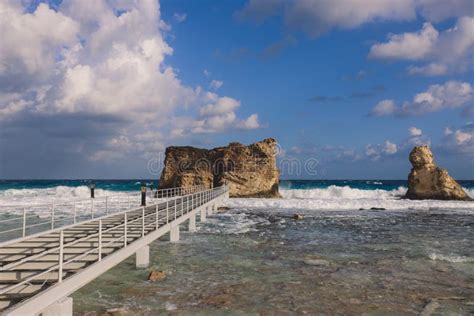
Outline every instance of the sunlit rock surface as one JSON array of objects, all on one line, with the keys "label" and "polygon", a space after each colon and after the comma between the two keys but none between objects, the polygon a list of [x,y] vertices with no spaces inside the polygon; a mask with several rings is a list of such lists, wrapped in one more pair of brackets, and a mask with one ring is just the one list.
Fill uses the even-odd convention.
[{"label": "sunlit rock surface", "polygon": [[412,167],[408,180],[408,189],[406,197],[410,199],[426,199],[449,200],[472,200],[464,191],[460,185],[448,174],[447,170],[437,167],[434,162],[433,155],[429,147],[425,145],[426,146],[416,146],[411,152],[409,157]]},{"label": "sunlit rock surface", "polygon": [[230,186],[230,197],[279,197],[278,186],[280,173],[276,165],[276,141],[271,138],[247,146],[237,143],[231,143],[225,147],[214,148],[210,150],[191,147],[167,147],[164,167],[160,179],[160,188],[181,187],[189,187],[197,185],[205,185],[206,187],[219,186],[225,183]]}]

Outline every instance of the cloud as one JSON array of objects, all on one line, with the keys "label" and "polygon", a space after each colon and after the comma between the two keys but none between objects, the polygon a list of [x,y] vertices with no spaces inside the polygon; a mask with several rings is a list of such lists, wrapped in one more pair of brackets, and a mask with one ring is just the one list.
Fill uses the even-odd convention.
[{"label": "cloud", "polygon": [[397,108],[394,101],[389,99],[388,99],[378,102],[377,104],[371,111],[369,114],[372,116],[384,116],[392,114],[396,112]]},{"label": "cloud", "polygon": [[418,14],[429,22],[438,22],[448,19],[474,15],[474,10],[471,0],[399,0],[395,1],[389,0],[324,0],[320,1],[308,0],[248,0],[242,9],[236,11],[235,16],[240,20],[260,24],[270,17],[282,15],[286,28],[295,31],[302,31],[314,38],[333,29],[352,29],[368,23],[379,22],[398,22],[415,20]]},{"label": "cloud", "polygon": [[387,140],[385,142],[383,150],[385,154],[391,155],[397,153],[398,149],[397,145]]},{"label": "cloud", "polygon": [[10,92],[28,89],[34,84],[54,77],[53,69],[57,58],[61,58],[64,54],[63,48],[71,47],[76,42],[79,29],[79,24],[72,19],[51,9],[45,4],[40,4],[33,13],[24,13],[20,1],[0,1],[0,30],[2,30],[2,38],[0,48],[0,92]]},{"label": "cloud", "polygon": [[282,51],[291,46],[294,46],[297,42],[297,41],[294,37],[290,36],[286,36],[278,41],[274,43],[273,43],[265,48],[264,49],[260,55],[260,57],[264,59],[268,59],[273,58],[279,55]]},{"label": "cloud", "polygon": [[321,103],[330,102],[334,102],[343,100],[343,98],[338,96],[327,96],[320,95],[309,98],[309,101],[314,102]]},{"label": "cloud", "polygon": [[472,131],[467,132],[460,130],[456,130],[454,133],[454,135],[456,142],[458,145],[462,145],[467,143],[471,141],[473,139],[474,135]]},{"label": "cloud", "polygon": [[178,118],[176,122],[172,125],[176,126],[171,133],[173,137],[184,137],[193,134],[205,134],[221,132],[227,130],[249,130],[261,128],[261,126],[258,120],[258,116],[256,113],[251,115],[247,118],[242,120],[237,118],[235,111],[240,107],[240,102],[232,98],[226,97],[218,97],[216,94],[210,93],[208,98],[213,102],[201,107],[198,118]]},{"label": "cloud", "polygon": [[415,137],[423,135],[422,134],[422,130],[418,128],[414,127],[410,127],[409,129],[409,133],[411,137]]},{"label": "cloud", "polygon": [[439,146],[447,152],[453,154],[470,155],[474,155],[474,123],[469,122],[464,125],[458,128],[445,127],[444,132],[444,138],[443,143]]},{"label": "cloud", "polygon": [[365,150],[365,155],[372,160],[375,161],[379,160],[381,157],[379,150],[372,145],[371,144],[367,144]]},{"label": "cloud", "polygon": [[465,16],[459,18],[454,27],[439,33],[430,22],[425,23],[420,31],[411,33],[395,34],[388,35],[388,41],[384,43],[377,43],[371,46],[369,54],[369,58],[388,59],[393,59],[428,62],[428,64],[417,66],[413,65],[409,66],[407,70],[410,75],[423,75],[430,76],[443,75],[451,71],[464,71],[468,69],[472,66],[472,62],[471,57],[474,52],[474,38],[472,35],[474,31],[474,17]]},{"label": "cloud", "polygon": [[258,24],[262,23],[266,18],[274,15],[278,13],[285,1],[286,0],[249,0],[243,8],[235,13],[235,17],[243,21],[247,21]]},{"label": "cloud", "polygon": [[350,98],[355,99],[361,99],[368,98],[374,96],[374,92],[372,91],[353,91],[350,96]]},{"label": "cloud", "polygon": [[473,89],[470,83],[455,81],[448,81],[443,84],[430,85],[427,91],[416,94],[410,102],[404,102],[401,106],[397,106],[393,100],[384,100],[379,102],[372,110],[369,114],[376,116],[384,116],[394,114],[400,116],[406,116],[421,115],[432,112],[435,112],[447,109],[459,108],[471,101],[473,97]]},{"label": "cloud", "polygon": [[252,129],[256,129],[261,127],[258,118],[258,114],[252,114],[245,120],[240,123],[239,126],[242,129],[248,129],[248,130]]},{"label": "cloud", "polygon": [[393,34],[389,35],[389,40],[385,43],[378,43],[371,46],[369,54],[369,57],[374,58],[397,59],[419,60],[424,57],[432,51],[434,45],[438,38],[439,32],[429,23],[424,23],[423,28],[419,32],[413,33]]},{"label": "cloud", "polygon": [[333,96],[317,95],[312,97],[307,100],[314,103],[327,103],[343,101],[351,101],[364,99],[373,97],[385,89],[384,86],[376,85],[378,86],[374,86],[368,90],[364,91],[354,91],[350,94],[346,96]]},{"label": "cloud", "polygon": [[355,28],[365,23],[383,20],[402,21],[414,18],[416,14],[411,0],[389,1],[391,0],[367,0],[345,1],[341,0],[331,1],[321,1],[302,0],[293,2],[288,7],[285,13],[285,22],[290,28],[303,31],[312,37],[315,37],[334,28],[348,29]]},{"label": "cloud", "polygon": [[240,102],[232,98],[226,97],[223,97],[216,99],[216,102],[205,106],[200,109],[200,113],[202,117],[210,116],[219,115],[227,113],[232,112],[235,110],[240,106]]},{"label": "cloud", "polygon": [[[188,121],[193,128],[185,131],[200,130],[210,133],[237,129],[253,129],[259,127],[257,113],[240,119],[236,109],[241,107],[238,100],[206,91],[200,87],[185,86],[180,80],[175,69],[165,62],[166,58],[174,53],[164,38],[171,27],[161,20],[160,7],[157,1],[118,2],[92,1],[69,1],[61,3],[55,10],[43,3],[26,11],[17,1],[0,1],[0,28],[4,32],[0,49],[0,122],[16,127],[23,122],[25,117],[57,122],[54,117],[68,117],[69,126],[59,124],[54,133],[58,135],[85,120],[92,120],[96,117],[113,118],[118,123],[103,131],[97,128],[95,138],[75,142],[81,143],[84,157],[91,160],[145,157],[163,148],[176,134],[170,132],[179,128],[173,125]],[[44,125],[37,133],[46,133]],[[217,88],[220,84],[217,80],[212,87]],[[2,147],[14,148],[9,143]],[[72,117],[79,117],[76,124]],[[20,141],[27,143],[28,138]]]},{"label": "cloud", "polygon": [[217,90],[222,87],[222,86],[224,82],[219,80],[212,80],[210,83],[209,87],[214,90]]},{"label": "cloud", "polygon": [[458,17],[468,15],[474,15],[474,7],[471,0],[452,0],[448,1],[444,0],[417,0],[416,3],[422,16],[431,21],[435,22],[439,22],[452,17]]},{"label": "cloud", "polygon": [[174,13],[173,16],[174,21],[176,21],[176,23],[180,23],[184,22],[187,18],[187,14],[185,13]]},{"label": "cloud", "polygon": [[424,135],[421,129],[415,127],[411,127],[408,129],[409,133],[409,137],[406,143],[399,146],[401,147],[405,147],[415,145],[415,146],[426,145],[430,145],[431,141],[426,135]]},{"label": "cloud", "polygon": [[284,22],[287,28],[298,31],[302,31],[306,33],[311,37],[316,37],[334,28],[345,29],[352,29],[367,23],[379,21],[404,21],[416,18],[416,6],[414,0],[400,0],[396,1],[386,0],[354,0],[350,1],[342,0],[323,1],[303,0],[296,1],[280,0],[249,0],[246,5],[235,14],[239,19],[259,24],[264,22],[266,18],[280,14],[283,16]]},{"label": "cloud", "polygon": [[435,76],[444,75],[448,72],[448,68],[447,66],[443,64],[433,63],[429,63],[429,64],[422,66],[416,66],[410,65],[407,69],[408,74],[413,75]]}]

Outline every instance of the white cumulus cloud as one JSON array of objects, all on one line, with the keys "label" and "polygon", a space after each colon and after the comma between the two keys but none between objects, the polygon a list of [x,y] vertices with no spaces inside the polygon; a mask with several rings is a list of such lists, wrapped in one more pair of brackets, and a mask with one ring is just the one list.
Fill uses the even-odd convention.
[{"label": "white cumulus cloud", "polygon": [[398,149],[397,145],[387,140],[384,145],[384,153],[391,155],[397,153]]},{"label": "white cumulus cloud", "polygon": [[[144,154],[163,148],[163,142],[174,136],[182,136],[200,132],[211,133],[241,128],[248,129],[259,128],[257,113],[240,119],[237,112],[241,102],[229,96],[221,96],[198,87],[187,86],[182,83],[173,67],[165,62],[166,58],[174,53],[165,38],[170,28],[161,18],[159,1],[64,1],[53,10],[44,2],[29,11],[24,8],[21,1],[0,1],[0,28],[2,35],[0,47],[0,120],[14,120],[24,116],[46,115],[50,118],[57,116],[79,116],[84,119],[98,117],[121,123],[115,130],[104,132],[100,153],[89,153],[89,157],[119,157],[113,151],[134,154]],[[215,90],[222,86],[223,82],[215,80],[210,88]],[[186,20],[185,13],[174,16],[177,23]],[[173,125],[188,122],[191,129]],[[146,138],[142,135],[155,135]]]},{"label": "white cumulus cloud", "polygon": [[429,23],[425,23],[421,31],[414,33],[391,34],[387,43],[379,43],[372,45],[369,53],[369,57],[376,58],[403,59],[415,60],[420,59],[431,53],[432,49],[438,38],[439,32]]},{"label": "white cumulus cloud", "polygon": [[219,80],[212,80],[210,83],[209,87],[214,90],[217,90],[223,86],[224,82]]},{"label": "white cumulus cloud", "polygon": [[384,116],[392,114],[397,110],[394,100],[387,99],[379,102],[375,106],[370,113],[371,115],[376,116]]},{"label": "white cumulus cloud", "polygon": [[442,145],[441,145],[446,151],[457,154],[461,154],[474,155],[474,123],[468,122],[462,126],[457,128],[446,127],[444,131],[444,141]]},{"label": "white cumulus cloud", "polygon": [[411,101],[404,102],[401,106],[397,106],[393,100],[385,100],[381,101],[372,109],[371,114],[378,116],[381,116],[394,114],[402,116],[421,115],[432,112],[462,107],[472,100],[473,96],[473,89],[470,83],[457,81],[448,81],[443,84],[430,85],[426,91],[416,94]]},{"label": "white cumulus cloud", "polygon": [[426,22],[420,31],[416,32],[409,32],[401,34],[392,34],[388,36],[388,41],[384,43],[376,43],[370,47],[369,57],[383,59],[395,59],[428,62],[423,65],[410,65],[407,70],[409,74],[433,76],[446,74],[449,70],[456,71],[463,71],[472,68],[472,55],[474,52],[474,17],[470,16],[465,16],[459,18],[453,28],[438,32],[431,23]]},{"label": "white cumulus cloud", "polygon": [[414,127],[410,127],[409,130],[410,136],[414,137],[421,136],[422,134],[422,130],[418,128]]}]

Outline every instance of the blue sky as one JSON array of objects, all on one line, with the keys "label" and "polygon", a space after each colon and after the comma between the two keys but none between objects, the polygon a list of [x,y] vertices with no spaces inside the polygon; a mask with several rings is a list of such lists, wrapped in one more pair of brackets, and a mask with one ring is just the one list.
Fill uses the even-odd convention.
[{"label": "blue sky", "polygon": [[[474,179],[473,70],[474,29],[473,6],[469,1],[453,0],[449,6],[444,1],[404,0],[398,2],[362,0],[346,1],[275,0],[253,1],[187,1],[163,0],[147,7],[141,3],[110,1],[87,6],[80,2],[29,3],[24,7],[5,2],[11,13],[0,26],[13,34],[13,21],[26,26],[14,36],[38,54],[23,53],[17,39],[7,38],[0,53],[0,82],[7,82],[0,91],[0,123],[5,127],[0,135],[0,178],[150,178],[148,162],[170,145],[220,146],[232,141],[250,143],[268,137],[276,137],[282,148],[280,159],[318,159],[317,173],[284,174],[284,178],[405,178],[409,171],[408,152],[416,144],[431,144],[438,162],[459,179]],[[61,24],[60,33],[47,31]]]}]

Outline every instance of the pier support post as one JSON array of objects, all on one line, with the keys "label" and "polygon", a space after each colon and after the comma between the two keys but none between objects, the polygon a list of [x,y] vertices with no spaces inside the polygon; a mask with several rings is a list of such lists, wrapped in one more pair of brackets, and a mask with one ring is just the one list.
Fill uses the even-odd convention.
[{"label": "pier support post", "polygon": [[91,183],[89,187],[90,189],[90,194],[91,198],[95,198],[95,184],[93,183]]},{"label": "pier support post", "polygon": [[200,221],[202,222],[206,222],[206,212],[207,212],[205,208],[203,206],[200,211]]},{"label": "pier support post", "polygon": [[218,208],[217,203],[213,203],[212,208],[213,208],[213,212],[217,212]]},{"label": "pier support post", "polygon": [[175,242],[179,241],[180,237],[179,230],[179,225],[175,225],[177,226],[171,226],[170,235],[170,242]]},{"label": "pier support post", "polygon": [[73,314],[73,300],[71,297],[67,297],[51,305],[43,311],[42,311],[41,315],[46,316],[72,316]]},{"label": "pier support post", "polygon": [[196,216],[195,214],[191,216],[189,220],[189,231],[192,232],[196,231]]},{"label": "pier support post", "polygon": [[141,206],[146,206],[146,192],[147,188],[145,184],[142,184],[141,189]]},{"label": "pier support post", "polygon": [[135,253],[136,259],[136,267],[139,268],[146,268],[149,266],[150,260],[150,249],[148,245],[141,248]]},{"label": "pier support post", "polygon": [[206,206],[207,211],[207,215],[209,215],[209,216],[213,214],[213,210],[211,206]]}]

